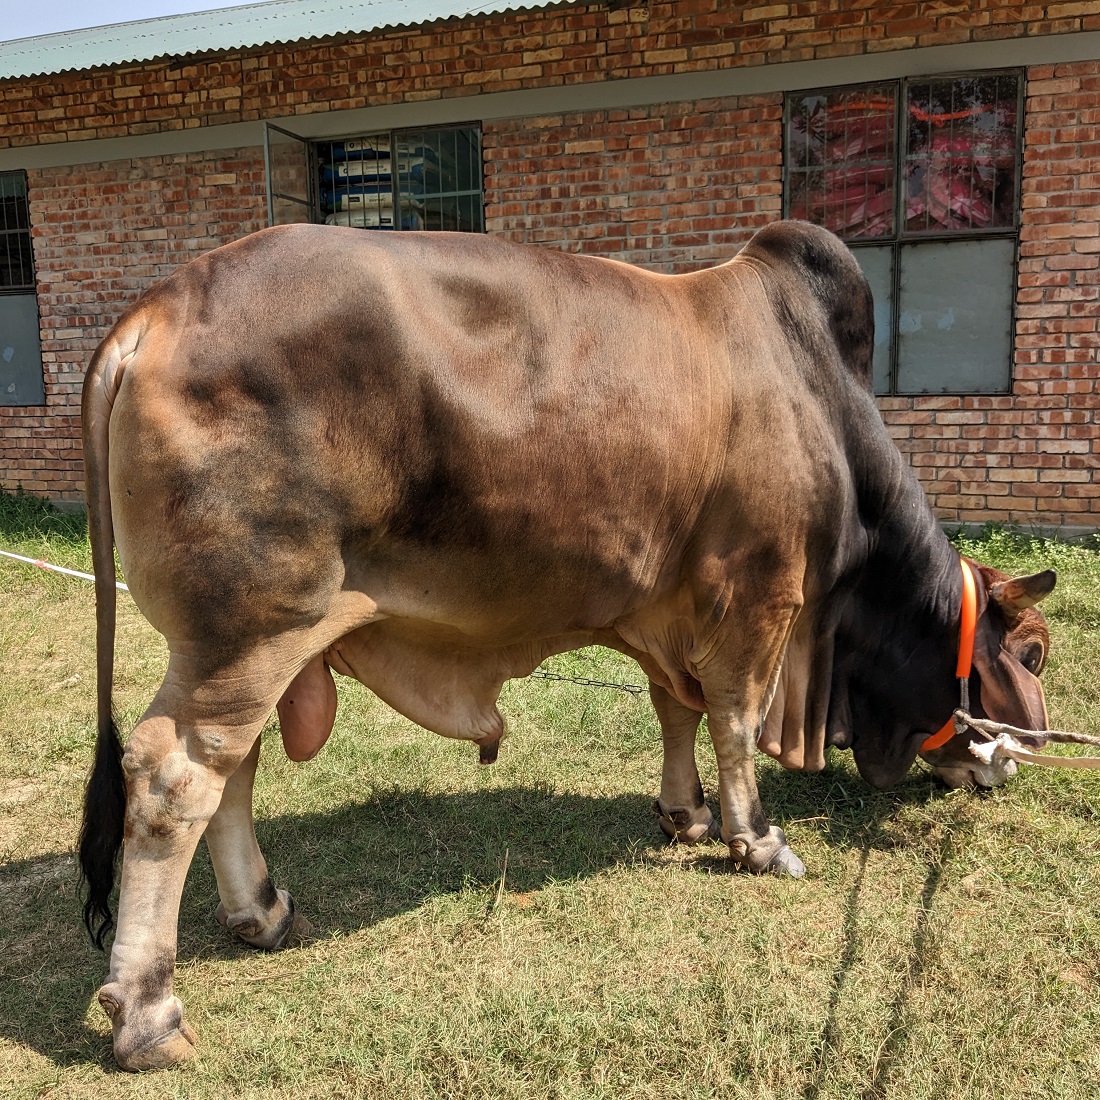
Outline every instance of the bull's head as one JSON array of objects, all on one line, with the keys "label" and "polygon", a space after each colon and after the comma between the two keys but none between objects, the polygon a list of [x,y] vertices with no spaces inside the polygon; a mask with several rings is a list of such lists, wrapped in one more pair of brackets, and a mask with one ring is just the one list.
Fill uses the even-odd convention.
[{"label": "bull's head", "polygon": [[[1035,605],[1053,590],[1057,578],[1053,569],[1014,579],[993,568],[970,562],[977,579],[977,615],[972,673],[970,683],[970,713],[975,717],[983,717],[1024,729],[1040,731],[1048,727],[1045,701],[1038,677],[1045,664],[1050,642],[1046,621]],[[1012,760],[990,765],[980,762],[967,748],[975,736],[972,731],[955,737],[941,748],[920,753],[942,780],[950,787],[978,786],[991,787],[1005,782],[1017,769]],[[1018,739],[1038,749],[1044,746],[1046,739],[1038,736]]]}]

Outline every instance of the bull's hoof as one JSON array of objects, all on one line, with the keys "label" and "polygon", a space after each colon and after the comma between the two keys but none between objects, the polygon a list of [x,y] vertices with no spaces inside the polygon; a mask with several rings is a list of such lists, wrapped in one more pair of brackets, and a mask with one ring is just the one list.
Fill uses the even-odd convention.
[{"label": "bull's hoof", "polygon": [[166,1069],[185,1064],[196,1057],[197,1034],[192,1026],[183,1019],[183,1007],[178,998],[171,996],[159,1004],[147,1004],[126,1010],[124,998],[120,985],[112,984],[100,989],[98,1001],[112,1022],[114,1057],[120,1069],[132,1072]]},{"label": "bull's hoof", "polygon": [[719,838],[719,828],[706,804],[694,809],[665,810],[658,798],[654,803],[654,809],[657,814],[660,827],[667,837],[674,843],[694,845]]},{"label": "bull's hoof", "polygon": [[308,923],[296,916],[294,901],[286,890],[280,889],[275,892],[275,902],[265,911],[248,910],[230,913],[222,903],[218,905],[215,916],[219,923],[234,933],[249,946],[268,951],[274,951],[283,948],[292,932],[298,931],[302,935],[309,928]]},{"label": "bull's hoof", "polygon": [[785,835],[781,829],[772,826],[765,837],[735,836],[729,840],[731,857],[738,866],[758,874],[768,873],[800,878],[805,874],[805,867],[801,860],[787,844]]},{"label": "bull's hoof", "polygon": [[794,878],[802,878],[805,873],[805,866],[795,852],[788,846],[784,845],[765,869],[767,872],[782,876],[784,875]]},{"label": "bull's hoof", "polygon": [[181,1020],[178,1027],[141,1048],[123,1055],[116,1049],[116,1061],[121,1069],[131,1072],[138,1072],[168,1069],[184,1065],[196,1058],[197,1033],[186,1021]]}]

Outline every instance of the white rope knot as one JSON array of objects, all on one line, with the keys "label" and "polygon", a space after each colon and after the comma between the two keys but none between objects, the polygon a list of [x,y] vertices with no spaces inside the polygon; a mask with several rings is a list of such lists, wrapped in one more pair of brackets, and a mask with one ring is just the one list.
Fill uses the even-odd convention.
[{"label": "white rope knot", "polygon": [[964,708],[957,708],[953,715],[957,734],[971,728],[986,738],[985,742],[973,742],[968,746],[970,753],[989,766],[1011,759],[1018,762],[1058,768],[1100,769],[1100,757],[1058,757],[1028,750],[1016,740],[1017,736],[1040,737],[1052,742],[1086,744],[1100,746],[1100,737],[1058,730],[1030,731],[985,719],[975,719]]}]

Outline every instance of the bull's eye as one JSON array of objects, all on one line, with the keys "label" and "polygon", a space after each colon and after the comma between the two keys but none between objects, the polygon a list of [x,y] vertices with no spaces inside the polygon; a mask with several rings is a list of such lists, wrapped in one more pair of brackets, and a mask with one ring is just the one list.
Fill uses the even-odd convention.
[{"label": "bull's eye", "polygon": [[1034,675],[1038,675],[1043,666],[1045,654],[1043,644],[1034,642],[1026,646],[1019,655],[1018,659],[1025,668]]}]

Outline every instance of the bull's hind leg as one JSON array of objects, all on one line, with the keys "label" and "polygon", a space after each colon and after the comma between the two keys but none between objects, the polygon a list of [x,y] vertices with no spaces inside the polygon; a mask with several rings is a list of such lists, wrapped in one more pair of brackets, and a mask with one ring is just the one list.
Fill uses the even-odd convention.
[{"label": "bull's hind leg", "polygon": [[679,703],[663,688],[650,682],[650,697],[660,722],[664,749],[660,797],[655,804],[661,828],[671,840],[692,844],[719,837],[718,826],[705,802],[695,757],[696,737],[702,714]]},{"label": "bull's hind leg", "polygon": [[[251,787],[251,767],[246,767],[237,783],[231,780],[248,756],[279,693],[279,685],[270,682],[272,662],[253,660],[223,671],[219,678],[197,678],[186,671],[185,662],[173,655],[164,683],[128,742],[123,759],[127,798],[119,914],[108,979],[98,998],[111,1019],[116,1060],[122,1068],[132,1070],[162,1068],[193,1058],[195,1034],[183,1019],[182,1003],[172,994],[179,905],[186,874],[200,838],[218,809],[225,790],[231,792],[230,817],[239,816],[244,786]],[[277,910],[286,904],[278,897],[267,918],[282,923]],[[229,874],[237,891],[245,876]],[[258,869],[249,861],[248,874],[253,877]],[[218,879],[226,875],[224,860]]]},{"label": "bull's hind leg", "polygon": [[273,885],[255,835],[252,806],[254,780],[260,752],[261,739],[257,736],[248,754],[226,782],[218,808],[207,826],[205,837],[217,880],[220,899],[217,915],[218,921],[252,946],[272,950],[282,947],[294,924],[294,903],[289,894]]}]

